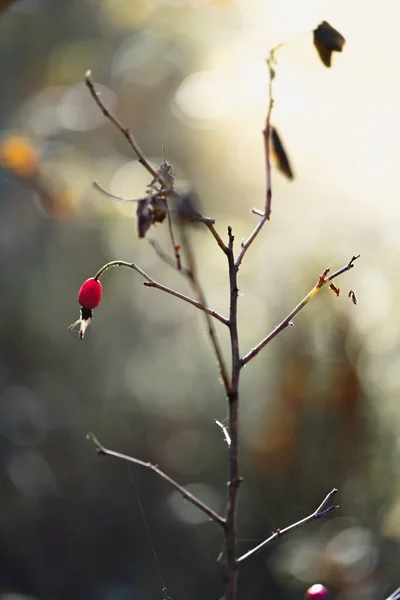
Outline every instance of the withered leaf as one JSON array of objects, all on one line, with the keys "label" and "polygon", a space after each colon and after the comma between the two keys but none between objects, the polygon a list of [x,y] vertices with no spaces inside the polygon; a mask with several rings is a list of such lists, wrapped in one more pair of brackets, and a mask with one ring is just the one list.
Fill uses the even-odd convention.
[{"label": "withered leaf", "polygon": [[354,305],[356,305],[358,301],[357,297],[354,291],[354,290],[351,289],[348,294],[348,296],[352,301]]},{"label": "withered leaf", "polygon": [[333,283],[331,283],[329,287],[336,295],[337,296],[339,297],[340,293],[340,288]]},{"label": "withered leaf", "polygon": [[137,222],[138,238],[144,238],[153,221],[152,220],[149,209],[149,204],[147,199],[139,199],[137,206]]},{"label": "withered leaf", "polygon": [[272,144],[272,151],[275,158],[277,162],[277,167],[288,179],[292,180],[294,179],[294,175],[287,153],[283,144],[280,136],[277,131],[276,127],[272,127],[272,134],[271,138]]},{"label": "withered leaf", "polygon": [[138,200],[137,209],[137,222],[138,238],[144,238],[150,226],[157,222],[163,222],[167,214],[167,207],[165,197],[158,195],[160,196],[150,196]]},{"label": "withered leaf", "polygon": [[344,45],[346,41],[344,37],[326,21],[322,21],[313,32],[313,38],[314,44],[321,59],[325,66],[329,68],[331,65],[331,56],[333,51],[342,52]]},{"label": "withered leaf", "polygon": [[175,212],[180,221],[193,223],[197,222],[208,223],[214,223],[216,220],[205,216],[198,210],[199,201],[194,191],[189,193],[176,193],[175,196],[176,205]]}]

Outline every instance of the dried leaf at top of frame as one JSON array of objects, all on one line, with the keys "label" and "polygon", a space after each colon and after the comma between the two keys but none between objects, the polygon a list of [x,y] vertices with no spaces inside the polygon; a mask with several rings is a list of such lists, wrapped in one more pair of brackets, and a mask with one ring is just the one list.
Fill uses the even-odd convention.
[{"label": "dried leaf at top of frame", "polygon": [[346,41],[344,37],[326,21],[322,21],[313,32],[313,38],[314,44],[321,59],[325,66],[329,68],[331,65],[331,60],[332,52],[342,52],[344,45]]},{"label": "dried leaf at top of frame", "polygon": [[271,137],[272,145],[272,151],[275,158],[277,162],[277,167],[288,179],[292,180],[294,179],[294,175],[289,158],[283,143],[279,134],[276,128],[272,126],[272,133]]}]

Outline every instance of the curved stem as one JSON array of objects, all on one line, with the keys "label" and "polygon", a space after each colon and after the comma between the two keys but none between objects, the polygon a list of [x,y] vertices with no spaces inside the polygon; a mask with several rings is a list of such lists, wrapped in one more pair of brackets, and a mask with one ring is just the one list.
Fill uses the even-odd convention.
[{"label": "curved stem", "polygon": [[154,280],[144,271],[133,262],[130,263],[125,261],[111,261],[101,267],[94,277],[95,280],[99,280],[103,275],[106,271],[114,267],[118,267],[123,266],[130,268],[136,271],[140,274],[149,282],[154,283]]},{"label": "curved stem", "polygon": [[100,268],[93,279],[98,280],[103,276],[105,272],[114,267],[127,267],[133,269],[145,278],[144,286],[158,289],[168,294],[178,298],[188,303],[216,319],[225,325],[229,326],[229,322],[227,318],[215,311],[209,308],[203,304],[175,290],[157,282],[153,279],[142,269],[135,264],[124,261],[111,261]]}]

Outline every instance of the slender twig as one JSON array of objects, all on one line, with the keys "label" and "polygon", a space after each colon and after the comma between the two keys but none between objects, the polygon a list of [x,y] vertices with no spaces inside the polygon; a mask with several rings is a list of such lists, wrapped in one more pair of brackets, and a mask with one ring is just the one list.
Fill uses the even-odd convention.
[{"label": "slender twig", "polygon": [[194,306],[215,319],[228,326],[230,322],[226,318],[217,312],[205,306],[201,303],[173,289],[158,283],[154,281],[150,282],[147,281],[143,283],[147,287],[158,289],[178,298]]},{"label": "slender twig", "polygon": [[124,198],[114,194],[108,191],[104,188],[97,182],[93,180],[93,187],[98,191],[104,195],[115,200],[118,200],[119,202],[128,203],[136,203],[143,199],[144,198]]},{"label": "slender twig", "polygon": [[105,272],[112,268],[117,267],[127,267],[132,269],[136,271],[141,275],[149,282],[153,282],[153,279],[143,270],[134,263],[130,262],[117,260],[118,261],[112,261],[102,266],[93,278],[97,280],[101,278]]},{"label": "slender twig", "polygon": [[399,600],[400,596],[400,587],[399,587],[385,600]]},{"label": "slender twig", "polygon": [[[207,304],[205,295],[197,275],[197,270],[193,252],[186,231],[185,223],[181,223],[180,234],[181,232],[182,247],[186,255],[188,267],[187,276],[196,297],[200,305],[205,306]],[[225,390],[228,397],[231,391],[231,383],[229,379],[228,372],[223,354],[211,316],[207,311],[204,311],[208,329],[208,332],[217,360],[221,377],[224,384]]]},{"label": "slender twig", "polygon": [[225,519],[179,484],[173,479],[153,464],[106,448],[99,442],[94,433],[87,433],[86,438],[94,443],[99,454],[107,455],[130,462],[148,469],[154,472],[164,480],[168,482],[172,486],[186,499],[206,514],[214,521],[224,528],[225,526]]},{"label": "slender twig", "polygon": [[113,261],[103,266],[95,275],[94,279],[100,279],[105,272],[111,268],[123,266],[133,269],[143,276],[146,280],[144,283],[145,286],[157,289],[182,300],[187,303],[191,304],[211,317],[213,317],[225,325],[229,325],[229,321],[225,317],[201,303],[175,290],[157,282],[153,279],[144,271],[134,263],[130,263],[125,261]]},{"label": "slender twig", "polygon": [[236,259],[235,264],[236,268],[238,269],[248,249],[263,227],[267,219],[265,212],[260,220],[257,224],[247,240],[242,243],[241,249]]},{"label": "slender twig", "polygon": [[176,242],[171,215],[166,200],[167,215],[169,232],[172,246],[175,255],[176,265],[177,270],[179,271],[182,269],[180,253],[180,247]]},{"label": "slender twig", "polygon": [[206,221],[205,224],[217,242],[218,245],[221,249],[227,256],[228,253],[228,248],[216,230],[213,223],[209,221]]},{"label": "slender twig", "polygon": [[[157,241],[149,238],[147,238],[149,243],[152,247],[161,260],[165,262],[169,266],[175,270],[177,270],[177,266],[175,258],[171,256],[166,252],[163,249]],[[184,275],[188,276],[189,270],[182,265],[181,266],[180,272]]]},{"label": "slender twig", "polygon": [[271,116],[274,103],[273,92],[273,80],[275,76],[275,72],[273,66],[274,60],[274,51],[272,50],[269,57],[266,61],[269,73],[269,88],[268,93],[269,97],[269,101],[265,125],[263,133],[265,144],[266,175],[266,201],[265,216],[268,221],[270,219],[272,195],[271,173],[270,150],[270,141],[271,137],[270,133],[271,125]]},{"label": "slender twig", "polygon": [[292,324],[292,320],[309,302],[320,290],[325,285],[340,275],[354,267],[354,262],[359,256],[353,256],[349,263],[328,277],[329,269],[326,269],[322,275],[319,278],[316,284],[308,294],[301,301],[285,318],[282,322],[278,325],[260,342],[247,354],[241,359],[241,366],[245,365],[252,359],[270,342],[283,330],[287,327]]},{"label": "slender twig", "polygon": [[335,487],[326,497],[323,501],[313,513],[283,529],[278,529],[270,536],[262,542],[238,558],[238,563],[240,564],[250,557],[255,555],[263,549],[268,544],[277,538],[287,534],[310,521],[323,517],[330,512],[338,507],[337,505],[333,505],[327,506],[327,505],[338,491]]},{"label": "slender twig", "polygon": [[270,151],[270,142],[271,116],[274,103],[273,94],[273,80],[275,75],[274,70],[272,65],[274,60],[273,49],[267,61],[266,60],[269,73],[268,99],[268,107],[265,124],[265,127],[263,131],[265,154],[266,176],[266,201],[264,213],[253,208],[254,213],[259,215],[261,218],[246,241],[242,243],[241,249],[236,259],[235,264],[237,269],[239,268],[247,251],[256,238],[266,222],[270,219],[271,212],[272,190]]},{"label": "slender twig", "polygon": [[231,444],[231,439],[228,430],[227,426],[218,420],[215,420],[216,425],[217,425],[221,428],[225,440],[229,447]]},{"label": "slender twig", "polygon": [[122,124],[115,115],[108,110],[103,103],[98,92],[96,90],[91,71],[89,69],[85,75],[85,82],[91,95],[102,112],[105,117],[111,121],[114,125],[124,136],[137,156],[139,161],[155,179],[156,178],[162,182],[162,178],[156,169],[151,164],[145,156],[133,136],[129,129]]}]

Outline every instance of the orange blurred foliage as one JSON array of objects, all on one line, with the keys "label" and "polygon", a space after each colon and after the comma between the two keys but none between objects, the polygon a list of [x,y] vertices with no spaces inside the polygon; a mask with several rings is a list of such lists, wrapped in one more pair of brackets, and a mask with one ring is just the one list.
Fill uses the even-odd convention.
[{"label": "orange blurred foliage", "polygon": [[0,145],[0,164],[4,167],[23,178],[32,178],[36,176],[38,171],[39,159],[38,151],[34,147],[31,141],[27,138],[21,136],[13,135],[4,139]]}]

